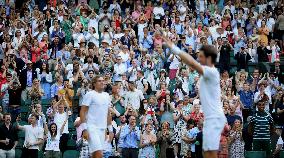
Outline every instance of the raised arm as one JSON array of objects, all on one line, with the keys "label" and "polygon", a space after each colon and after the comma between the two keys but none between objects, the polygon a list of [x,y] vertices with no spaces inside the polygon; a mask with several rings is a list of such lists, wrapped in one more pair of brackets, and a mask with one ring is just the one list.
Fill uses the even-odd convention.
[{"label": "raised arm", "polygon": [[19,125],[20,118],[18,117],[17,116],[16,123],[16,129],[23,130],[25,129],[24,126]]},{"label": "raised arm", "polygon": [[64,129],[65,126],[68,121],[69,115],[68,117],[68,113],[66,113],[67,117],[66,115],[66,119],[63,124],[61,128],[60,129],[60,135],[63,133]]},{"label": "raised arm", "polygon": [[194,69],[201,75],[203,75],[203,71],[202,67],[192,56],[187,53],[183,51],[179,48],[172,42],[171,41],[168,37],[166,37],[164,32],[162,31],[160,31],[164,33],[163,34],[162,38],[164,42],[165,42],[167,47],[171,49],[174,54],[179,56],[183,62],[187,65],[192,67]]}]

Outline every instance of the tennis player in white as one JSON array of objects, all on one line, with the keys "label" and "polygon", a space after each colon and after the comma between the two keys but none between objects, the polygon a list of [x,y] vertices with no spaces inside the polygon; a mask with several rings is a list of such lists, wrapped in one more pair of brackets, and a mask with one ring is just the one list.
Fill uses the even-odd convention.
[{"label": "tennis player in white", "polygon": [[100,76],[95,76],[97,77],[94,77],[91,84],[92,86],[92,90],[86,93],[83,99],[82,105],[80,113],[80,119],[81,123],[85,124],[85,126],[87,129],[89,137],[89,148],[91,155],[92,153],[92,158],[103,158],[103,152],[102,152],[105,140],[105,132],[108,127],[109,132],[113,132],[113,129],[111,125],[111,116],[109,112],[109,110],[111,106],[111,98],[109,94],[105,92],[104,91],[105,86],[104,82],[104,78]]},{"label": "tennis player in white", "polygon": [[166,37],[163,31],[160,32],[163,34],[163,41],[165,42],[166,46],[170,48],[174,54],[180,57],[184,63],[196,70],[200,75],[200,90],[199,92],[200,96],[201,104],[204,114],[203,137],[203,144],[204,158],[217,158],[217,153],[219,149],[220,141],[221,134],[226,122],[226,119],[222,108],[221,99],[220,76],[218,71],[214,66],[217,56],[217,50],[213,46],[209,45],[203,45],[199,50],[198,57],[200,64],[190,55],[187,53],[182,51],[173,43]]}]

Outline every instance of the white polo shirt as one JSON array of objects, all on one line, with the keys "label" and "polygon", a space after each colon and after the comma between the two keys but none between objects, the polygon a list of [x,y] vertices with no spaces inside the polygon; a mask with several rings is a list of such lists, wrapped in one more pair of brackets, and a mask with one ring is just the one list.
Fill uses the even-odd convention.
[{"label": "white polo shirt", "polygon": [[203,66],[203,75],[201,75],[200,80],[200,91],[199,91],[201,103],[202,108],[204,113],[205,119],[216,118],[225,118],[224,113],[222,108],[221,97],[220,78],[219,72],[218,72],[217,68],[213,67]]},{"label": "white polo shirt", "polygon": [[[32,144],[36,142],[40,139],[43,139],[44,133],[44,129],[41,127],[37,126],[33,127],[32,125],[25,125],[23,126],[25,133],[25,138],[24,145],[25,147],[27,143]],[[39,151],[39,145],[35,145],[28,148],[29,149],[38,149]]]},{"label": "white polo shirt", "polygon": [[102,93],[97,92],[94,90],[91,91],[87,92],[84,97],[82,104],[82,106],[88,106],[89,108],[87,115],[87,120],[86,122],[88,127],[92,126],[90,127],[101,129],[106,129],[107,127],[107,121],[108,109],[111,105],[111,98],[109,94],[105,92],[100,92]]},{"label": "white polo shirt", "polygon": [[[61,114],[57,112],[56,114],[55,112],[54,119],[54,123],[56,123],[57,127],[57,132],[60,132],[60,130],[62,127],[64,123],[67,118],[67,113],[65,112]],[[68,121],[67,121],[64,127],[63,133],[69,134],[67,133],[69,133],[68,128]]]}]

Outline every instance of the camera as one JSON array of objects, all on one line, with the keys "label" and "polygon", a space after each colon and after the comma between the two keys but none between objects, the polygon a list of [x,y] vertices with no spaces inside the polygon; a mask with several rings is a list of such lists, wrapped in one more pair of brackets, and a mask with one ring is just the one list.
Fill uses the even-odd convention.
[{"label": "camera", "polygon": [[20,86],[19,82],[15,79],[14,81],[13,79],[12,86],[15,90],[16,89],[20,87]]}]

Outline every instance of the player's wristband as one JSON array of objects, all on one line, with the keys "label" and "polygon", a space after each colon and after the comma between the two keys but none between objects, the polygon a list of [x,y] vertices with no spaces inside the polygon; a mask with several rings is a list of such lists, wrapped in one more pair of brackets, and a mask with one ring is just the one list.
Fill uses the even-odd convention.
[{"label": "player's wristband", "polygon": [[108,125],[108,127],[107,127],[109,132],[113,132],[113,128],[112,125]]},{"label": "player's wristband", "polygon": [[182,53],[182,51],[179,47],[178,48],[175,44],[172,48],[173,53],[177,55],[180,55],[178,54]]}]

